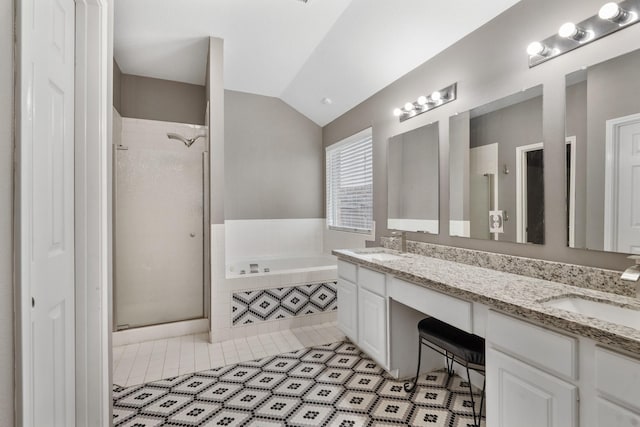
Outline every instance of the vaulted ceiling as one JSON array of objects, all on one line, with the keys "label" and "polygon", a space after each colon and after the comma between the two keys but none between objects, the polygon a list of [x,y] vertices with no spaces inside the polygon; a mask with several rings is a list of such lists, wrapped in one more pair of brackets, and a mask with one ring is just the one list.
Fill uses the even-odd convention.
[{"label": "vaulted ceiling", "polygon": [[[300,0],[115,0],[114,56],[124,73],[203,85],[205,81],[208,36],[224,38],[224,77],[226,89],[281,98],[285,102],[321,126],[327,124],[513,5],[518,0],[309,0],[305,3]],[[322,102],[328,97],[332,103]]]}]

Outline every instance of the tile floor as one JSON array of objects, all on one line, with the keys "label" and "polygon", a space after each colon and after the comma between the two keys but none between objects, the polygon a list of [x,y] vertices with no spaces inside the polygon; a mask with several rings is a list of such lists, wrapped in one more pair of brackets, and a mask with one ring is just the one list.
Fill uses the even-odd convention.
[{"label": "tile floor", "polygon": [[312,326],[308,326],[290,330],[265,334],[210,344],[206,334],[190,335],[179,337],[133,344],[113,348],[113,384],[120,386],[127,387],[206,370],[289,352],[309,347],[331,343],[344,340],[344,335],[336,326],[335,322]]},{"label": "tile floor", "polygon": [[375,363],[350,342],[338,342],[277,355],[191,374],[126,388],[114,386],[113,401],[113,423],[115,427],[199,426],[335,426],[344,427],[409,425],[414,426],[465,427],[472,426],[471,403],[467,386],[459,377],[448,378],[445,372],[439,371],[420,376],[417,389],[411,394],[405,392],[402,383],[391,378]]}]

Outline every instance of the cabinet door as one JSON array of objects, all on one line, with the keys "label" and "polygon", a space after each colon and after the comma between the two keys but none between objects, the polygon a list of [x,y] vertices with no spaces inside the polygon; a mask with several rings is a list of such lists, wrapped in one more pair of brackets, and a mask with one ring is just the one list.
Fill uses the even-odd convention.
[{"label": "cabinet door", "polygon": [[359,338],[358,343],[361,349],[368,354],[381,365],[386,368],[387,356],[386,309],[386,303],[385,298],[375,294],[365,289],[360,288],[358,297],[359,301]]},{"label": "cabinet door", "polygon": [[577,414],[577,387],[540,370],[508,356],[492,348],[487,348],[487,425],[498,427],[576,427]]},{"label": "cabinet door", "polygon": [[357,343],[358,337],[357,310],[358,306],[357,295],[357,288],[355,284],[342,279],[338,279],[337,290],[337,300],[338,308],[337,319],[340,330],[355,343]]},{"label": "cabinet door", "polygon": [[633,427],[640,426],[640,415],[607,401],[602,399],[598,399],[597,409],[598,407],[598,427]]}]

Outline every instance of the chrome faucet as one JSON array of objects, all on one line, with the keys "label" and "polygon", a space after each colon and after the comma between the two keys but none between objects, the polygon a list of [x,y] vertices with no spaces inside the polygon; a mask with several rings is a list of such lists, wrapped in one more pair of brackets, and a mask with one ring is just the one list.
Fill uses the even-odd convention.
[{"label": "chrome faucet", "polygon": [[407,242],[406,231],[393,231],[392,234],[393,236],[397,236],[399,235],[401,239],[401,252],[406,253],[407,251]]},{"label": "chrome faucet", "polygon": [[621,279],[626,280],[637,282],[640,278],[640,255],[632,255],[627,258],[635,260],[635,265],[628,268],[622,273]]}]

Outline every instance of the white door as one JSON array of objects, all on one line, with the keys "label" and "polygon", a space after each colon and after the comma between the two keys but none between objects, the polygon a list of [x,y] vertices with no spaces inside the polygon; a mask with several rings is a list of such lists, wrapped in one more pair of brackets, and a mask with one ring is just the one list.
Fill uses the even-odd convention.
[{"label": "white door", "polygon": [[374,294],[366,289],[360,288],[358,292],[358,308],[359,316],[358,345],[375,360],[384,367],[387,365],[386,360],[387,347],[386,342],[386,302],[384,297]]},{"label": "white door", "polygon": [[23,312],[21,329],[23,374],[22,416],[24,426],[75,426],[75,400],[74,215],[74,49],[75,4],[73,0],[39,0],[30,2],[20,2],[20,39],[22,48],[21,65],[20,181],[21,307]]},{"label": "white door", "polygon": [[616,219],[617,227],[616,236],[617,244],[614,250],[620,252],[640,254],[640,117],[620,125],[617,129],[618,141],[618,179],[617,208]]},{"label": "white door", "polygon": [[356,285],[342,279],[338,279],[337,288],[338,311],[337,316],[338,328],[355,343],[357,340],[358,325],[357,324],[357,289]]},{"label": "white door", "polygon": [[506,355],[492,348],[487,348],[487,389],[487,425],[498,427],[575,427],[577,418],[577,387],[561,380],[540,370]]}]

